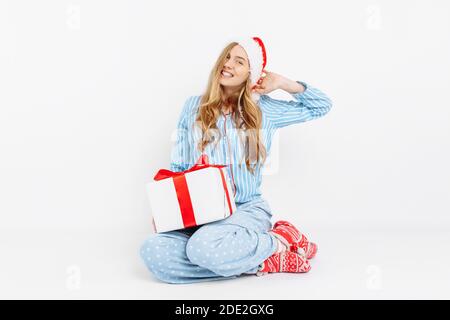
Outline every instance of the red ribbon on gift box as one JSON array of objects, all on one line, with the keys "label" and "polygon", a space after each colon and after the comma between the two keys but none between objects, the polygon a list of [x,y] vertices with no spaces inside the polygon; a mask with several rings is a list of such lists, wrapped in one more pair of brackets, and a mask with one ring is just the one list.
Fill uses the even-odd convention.
[{"label": "red ribbon on gift box", "polygon": [[220,173],[227,200],[228,205],[230,212],[230,216],[232,213],[232,209],[230,197],[223,172],[221,169],[227,165],[215,165],[209,164],[207,154],[202,154],[196,164],[188,170],[177,172],[165,169],[160,169],[154,177],[155,182],[161,180],[172,177],[175,188],[182,216],[183,224],[185,228],[189,227],[196,226],[195,216],[185,176],[186,173],[210,167],[218,168]]}]

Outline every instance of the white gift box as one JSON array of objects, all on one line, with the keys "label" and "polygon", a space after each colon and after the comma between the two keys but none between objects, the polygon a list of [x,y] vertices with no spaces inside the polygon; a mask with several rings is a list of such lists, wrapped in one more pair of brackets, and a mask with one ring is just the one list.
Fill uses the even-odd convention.
[{"label": "white gift box", "polygon": [[197,164],[193,167],[183,172],[174,172],[163,169],[158,171],[154,178],[156,181],[149,182],[146,186],[155,227],[157,233],[192,227],[227,218],[236,210],[232,186],[225,166],[221,165]]}]

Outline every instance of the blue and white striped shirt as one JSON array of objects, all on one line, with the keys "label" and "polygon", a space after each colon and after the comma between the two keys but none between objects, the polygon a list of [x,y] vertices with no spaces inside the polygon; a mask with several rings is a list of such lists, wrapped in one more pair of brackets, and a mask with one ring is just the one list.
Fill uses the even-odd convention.
[{"label": "blue and white striped shirt", "polygon": [[[217,126],[221,133],[216,132],[215,137],[222,137],[216,146],[216,140],[206,146],[204,152],[207,156],[210,164],[228,164],[228,174],[234,178],[236,189],[235,202],[239,204],[249,201],[261,196],[260,188],[262,177],[261,171],[262,167],[260,163],[256,166],[254,175],[247,170],[245,163],[245,147],[238,135],[244,131],[235,127],[230,115],[222,116],[217,120]],[[304,92],[291,94],[296,101],[277,100],[265,95],[261,95],[258,104],[262,112],[262,121],[261,136],[268,155],[269,155],[273,136],[277,129],[290,125],[315,119],[324,115],[331,109],[332,103],[329,97],[319,90],[301,81],[296,81],[306,87]],[[200,126],[194,124],[202,95],[198,96],[191,96],[186,100],[178,120],[176,142],[172,149],[170,167],[172,171],[185,171],[194,165],[202,154],[197,147],[202,136]]]}]

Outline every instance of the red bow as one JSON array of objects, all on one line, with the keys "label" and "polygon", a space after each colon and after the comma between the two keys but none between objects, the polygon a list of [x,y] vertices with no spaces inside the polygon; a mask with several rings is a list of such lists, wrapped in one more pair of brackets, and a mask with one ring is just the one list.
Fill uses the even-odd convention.
[{"label": "red bow", "polygon": [[207,155],[203,153],[194,166],[187,170],[179,172],[175,172],[167,169],[160,169],[154,177],[155,182],[161,180],[168,178],[173,178],[174,186],[176,191],[184,226],[186,228],[196,226],[195,216],[185,176],[186,173],[210,167],[218,168],[220,173],[227,200],[228,205],[230,212],[230,216],[232,213],[232,208],[230,198],[223,171],[219,169],[227,166],[223,165],[215,165],[209,164]]}]

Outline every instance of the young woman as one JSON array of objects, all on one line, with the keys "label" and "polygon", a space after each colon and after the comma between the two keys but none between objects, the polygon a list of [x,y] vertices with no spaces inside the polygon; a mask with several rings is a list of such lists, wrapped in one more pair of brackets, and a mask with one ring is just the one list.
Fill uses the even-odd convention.
[{"label": "young woman", "polygon": [[[317,245],[309,241],[297,228],[287,221],[279,221],[272,226],[272,213],[267,201],[260,195],[261,168],[270,150],[272,137],[276,130],[289,125],[319,118],[327,113],[332,105],[331,100],[321,91],[301,81],[294,81],[275,73],[265,70],[266,56],[264,45],[260,38],[254,37],[230,43],[224,48],[211,72],[206,92],[200,96],[192,96],[187,99],[179,118],[177,141],[172,151],[171,171],[183,171],[193,166],[202,155],[206,155],[212,164],[225,164],[234,186],[236,210],[230,217],[201,226],[151,235],[141,247],[141,256],[147,267],[158,279],[168,283],[186,283],[235,278],[242,274],[262,275],[273,272],[289,272],[302,273],[311,270],[309,260],[317,253]],[[266,95],[276,89],[281,89],[290,93],[296,101],[277,100]]]}]

